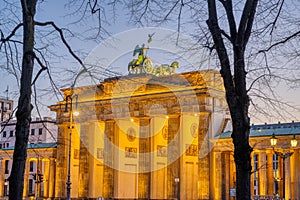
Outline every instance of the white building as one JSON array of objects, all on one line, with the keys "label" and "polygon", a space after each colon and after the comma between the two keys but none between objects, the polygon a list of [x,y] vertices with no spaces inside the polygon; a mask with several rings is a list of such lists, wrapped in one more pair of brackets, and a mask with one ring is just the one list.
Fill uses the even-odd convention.
[{"label": "white building", "polygon": [[0,122],[2,122],[6,121],[12,116],[13,110],[13,101],[11,100],[0,98]]},{"label": "white building", "polygon": [[[49,117],[44,117],[43,119],[37,118],[36,119],[31,121],[30,127],[29,140],[29,144],[42,143],[52,143],[56,142],[57,136],[57,127],[55,123],[55,120]],[[0,148],[7,148],[11,146],[14,146],[15,140],[15,134],[16,120],[11,120],[7,123],[8,122],[2,122],[1,124],[2,128],[2,132],[0,138]]]},{"label": "white building", "polygon": [[[37,118],[31,121],[30,127],[27,156],[27,162],[25,171],[24,192],[23,190],[24,195],[28,197],[48,196],[53,196],[51,188],[54,188],[53,183],[55,165],[57,133],[57,127],[54,119],[45,116],[43,119]],[[1,128],[0,141],[0,196],[7,196],[9,192],[8,181],[12,166],[12,159],[15,142],[16,120],[7,120],[0,123]],[[38,173],[38,172],[44,176],[44,182],[38,182],[34,179],[34,175]]]}]

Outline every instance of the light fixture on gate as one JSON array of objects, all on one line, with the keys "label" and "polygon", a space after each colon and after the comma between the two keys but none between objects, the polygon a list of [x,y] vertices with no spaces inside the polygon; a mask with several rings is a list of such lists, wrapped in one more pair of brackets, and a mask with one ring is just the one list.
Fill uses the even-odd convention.
[{"label": "light fixture on gate", "polygon": [[291,147],[294,148],[297,146],[297,140],[295,135],[294,135],[292,140],[290,141],[291,143]]},{"label": "light fixture on gate", "polygon": [[271,138],[270,139],[271,146],[274,147],[276,146],[277,142],[278,139],[275,137],[275,133],[273,133]]}]

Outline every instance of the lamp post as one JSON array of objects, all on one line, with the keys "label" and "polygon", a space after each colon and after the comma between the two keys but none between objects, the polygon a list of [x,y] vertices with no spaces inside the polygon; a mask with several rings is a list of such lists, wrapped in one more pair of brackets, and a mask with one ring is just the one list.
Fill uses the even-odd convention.
[{"label": "lamp post", "polygon": [[67,186],[66,188],[67,192],[66,199],[68,200],[72,199],[70,198],[71,190],[71,150],[72,138],[73,120],[73,115],[76,116],[80,115],[79,114],[77,107],[78,95],[75,95],[76,99],[76,109],[73,113],[72,102],[72,95],[70,95],[66,96],[65,112],[68,112],[68,102],[70,98],[70,103],[69,120],[69,127],[70,131],[69,136],[68,155],[68,157],[67,180],[66,184]]},{"label": "lamp post", "polygon": [[180,200],[180,184],[179,186],[180,182],[180,178],[178,177],[177,176],[174,180],[176,184],[176,188],[177,200]]},{"label": "lamp post", "polygon": [[[275,145],[276,147],[277,141],[278,140],[275,136],[275,133],[273,133],[271,139],[270,137],[270,142],[274,152],[278,157],[282,158],[283,164],[283,175],[282,179],[283,183],[283,195],[282,193],[284,200],[285,198],[285,162],[286,158],[288,158],[293,155],[294,152],[280,152],[275,150]],[[298,142],[296,139],[295,135],[294,135],[292,140],[290,142],[292,148],[295,148],[297,146],[297,142]]]}]

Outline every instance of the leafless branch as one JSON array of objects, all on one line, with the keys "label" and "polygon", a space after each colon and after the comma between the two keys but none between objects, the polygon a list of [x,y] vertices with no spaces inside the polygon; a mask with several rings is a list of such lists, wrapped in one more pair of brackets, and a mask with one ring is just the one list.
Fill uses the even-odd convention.
[{"label": "leafless branch", "polygon": [[258,77],[253,81],[252,82],[247,90],[247,92],[249,92],[255,83],[262,78],[269,75],[265,74],[264,74]]},{"label": "leafless branch", "polygon": [[47,68],[36,55],[35,53],[34,56],[36,61],[37,61],[41,68],[38,72],[34,79],[32,83],[32,85],[35,85],[35,83],[42,72],[47,69]]},{"label": "leafless branch", "polygon": [[[42,118],[39,108],[38,104],[39,105],[37,98],[37,95],[36,86],[34,83],[33,87],[34,95],[34,99],[35,107],[39,117]],[[48,131],[53,140],[57,140],[56,139],[53,134],[51,130],[49,130],[47,126],[46,126],[44,122],[42,124],[44,128]]]},{"label": "leafless branch", "polygon": [[284,39],[273,44],[271,46],[264,50],[259,50],[258,53],[268,52],[269,51],[273,48],[279,45],[284,44],[290,40],[294,38],[299,35],[300,35],[300,31],[298,31],[293,34],[289,36]]},{"label": "leafless branch", "polygon": [[[272,25],[270,33],[271,36],[275,27],[276,27],[276,23],[280,15],[284,2],[284,0],[282,0],[282,1],[280,5],[279,10],[273,22],[271,23]],[[280,1],[280,0],[277,2],[279,3]]]},{"label": "leafless branch", "polygon": [[63,43],[65,45],[69,52],[76,61],[84,68],[85,68],[85,67],[81,59],[75,54],[70,46],[66,40],[63,33],[62,28],[61,30],[58,26],[57,27],[55,23],[51,21],[45,22],[39,22],[35,21],[35,25],[40,26],[49,26],[49,25],[51,26],[58,32]]},{"label": "leafless branch", "polygon": [[143,18],[147,11],[149,7],[149,1],[151,0],[147,0],[145,4],[145,6],[144,10],[141,14],[138,20],[138,23],[141,23],[142,18]]},{"label": "leafless branch", "polygon": [[178,46],[179,36],[181,24],[181,18],[182,10],[184,5],[183,0],[181,0],[181,3],[178,15],[177,30],[178,34],[177,32],[177,37],[176,41],[177,39],[176,43]]},{"label": "leafless branch", "polygon": [[223,35],[231,42],[233,42],[232,38],[223,30],[220,30],[222,35]]},{"label": "leafless branch", "polygon": [[176,2],[171,8],[166,15],[165,14],[164,20],[167,20],[169,16],[173,11],[176,7],[179,2],[179,0],[177,1]]},{"label": "leafless branch", "polygon": [[5,38],[3,33],[1,29],[0,31],[1,35],[1,39],[0,50],[1,48],[3,43],[4,43],[10,40],[10,38],[12,38],[15,34],[18,29],[23,26],[23,23],[21,23],[17,25],[6,38]]}]

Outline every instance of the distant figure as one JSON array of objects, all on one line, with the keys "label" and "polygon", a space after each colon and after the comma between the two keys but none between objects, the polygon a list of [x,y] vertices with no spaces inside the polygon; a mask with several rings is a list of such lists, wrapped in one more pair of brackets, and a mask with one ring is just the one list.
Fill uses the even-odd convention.
[{"label": "distant figure", "polygon": [[151,34],[148,34],[149,39],[148,39],[147,43],[148,41],[148,47],[149,45],[152,41],[152,38],[155,33],[155,32]]}]

